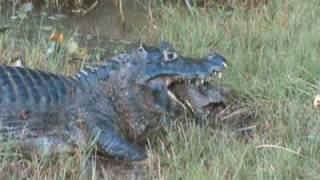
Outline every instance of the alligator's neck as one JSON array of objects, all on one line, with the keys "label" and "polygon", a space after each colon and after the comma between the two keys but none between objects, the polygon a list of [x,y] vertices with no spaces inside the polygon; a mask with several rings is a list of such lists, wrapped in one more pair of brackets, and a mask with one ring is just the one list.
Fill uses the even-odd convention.
[{"label": "alligator's neck", "polygon": [[120,66],[119,62],[112,60],[107,60],[101,65],[96,67],[92,67],[83,69],[73,77],[78,82],[84,87],[86,88],[93,89],[98,86],[101,82],[106,82],[109,78],[113,71],[114,72],[118,72],[120,68]]}]

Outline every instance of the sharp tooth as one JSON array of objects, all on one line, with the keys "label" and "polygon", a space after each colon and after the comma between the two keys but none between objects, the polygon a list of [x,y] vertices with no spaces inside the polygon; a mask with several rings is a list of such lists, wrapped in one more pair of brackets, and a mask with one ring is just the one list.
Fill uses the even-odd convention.
[{"label": "sharp tooth", "polygon": [[218,76],[221,80],[222,76],[222,74],[223,73],[219,72]]},{"label": "sharp tooth", "polygon": [[195,109],[194,111],[192,104],[188,101],[186,100],[185,102],[186,104],[192,112],[193,113],[195,113]]},{"label": "sharp tooth", "polygon": [[171,84],[172,80],[170,79],[166,79],[165,84],[166,82],[166,86],[169,86]]},{"label": "sharp tooth", "polygon": [[170,97],[171,98],[176,102],[180,104],[184,109],[188,109],[187,108],[184,104],[184,103],[179,100],[174,94],[174,93],[168,90],[168,94]]},{"label": "sharp tooth", "polygon": [[15,65],[13,66],[19,67],[23,67],[24,66],[22,61],[19,59],[15,62]]},{"label": "sharp tooth", "polygon": [[81,70],[80,73],[84,74],[86,77],[88,74],[85,70]]},{"label": "sharp tooth", "polygon": [[204,79],[201,79],[201,84],[204,84]]},{"label": "sharp tooth", "polygon": [[226,63],[224,62],[223,61],[223,65],[226,69],[228,67]]}]

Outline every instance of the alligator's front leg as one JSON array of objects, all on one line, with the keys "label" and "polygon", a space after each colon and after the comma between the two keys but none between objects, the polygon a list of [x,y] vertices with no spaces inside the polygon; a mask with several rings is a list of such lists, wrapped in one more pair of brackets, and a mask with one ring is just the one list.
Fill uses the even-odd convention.
[{"label": "alligator's front leg", "polygon": [[147,158],[144,150],[127,141],[119,132],[116,127],[118,127],[114,123],[113,119],[107,114],[100,112],[93,111],[87,114],[85,123],[89,131],[91,136],[96,139],[99,147],[104,152],[114,157],[126,160],[136,161],[141,160]]}]

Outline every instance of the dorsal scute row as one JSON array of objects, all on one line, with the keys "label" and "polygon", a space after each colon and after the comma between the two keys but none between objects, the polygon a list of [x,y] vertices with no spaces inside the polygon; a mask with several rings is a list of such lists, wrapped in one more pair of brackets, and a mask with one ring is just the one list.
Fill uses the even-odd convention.
[{"label": "dorsal scute row", "polygon": [[15,108],[36,109],[40,108],[41,109],[49,108],[50,107],[64,104],[67,100],[67,86],[69,86],[70,81],[66,78],[62,76],[46,72],[39,70],[33,70],[31,69],[18,67],[0,66],[0,104],[3,109],[10,105],[15,105]]},{"label": "dorsal scute row", "polygon": [[93,85],[99,81],[106,81],[108,80],[111,73],[115,71],[119,71],[120,67],[120,66],[119,62],[112,60],[107,60],[102,64],[97,66],[87,67],[81,70],[77,74],[74,78],[79,81],[88,83],[89,85]]}]

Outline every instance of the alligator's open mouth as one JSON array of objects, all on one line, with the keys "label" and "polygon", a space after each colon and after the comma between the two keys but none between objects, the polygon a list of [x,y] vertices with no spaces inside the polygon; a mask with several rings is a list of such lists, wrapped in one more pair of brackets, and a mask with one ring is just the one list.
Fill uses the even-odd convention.
[{"label": "alligator's open mouth", "polygon": [[220,94],[216,88],[208,83],[212,80],[222,76],[222,71],[227,67],[225,58],[217,53],[212,53],[203,58],[191,58],[178,55],[170,45],[166,43],[161,43],[159,49],[155,48],[152,49],[143,47],[138,49],[144,51],[146,55],[150,55],[148,63],[142,79],[143,82],[148,84],[153,87],[163,86],[171,100],[181,105],[186,109],[193,111],[195,111],[203,106],[211,103],[221,102]]},{"label": "alligator's open mouth", "polygon": [[219,88],[211,84],[214,78],[221,78],[223,72],[218,72],[206,78],[194,78],[188,79],[176,78],[178,79],[166,78],[167,92],[171,99],[176,102],[182,106],[187,110],[193,113],[198,113],[205,108],[211,108],[220,105],[224,104],[225,100],[224,95],[225,94],[224,89]]}]

